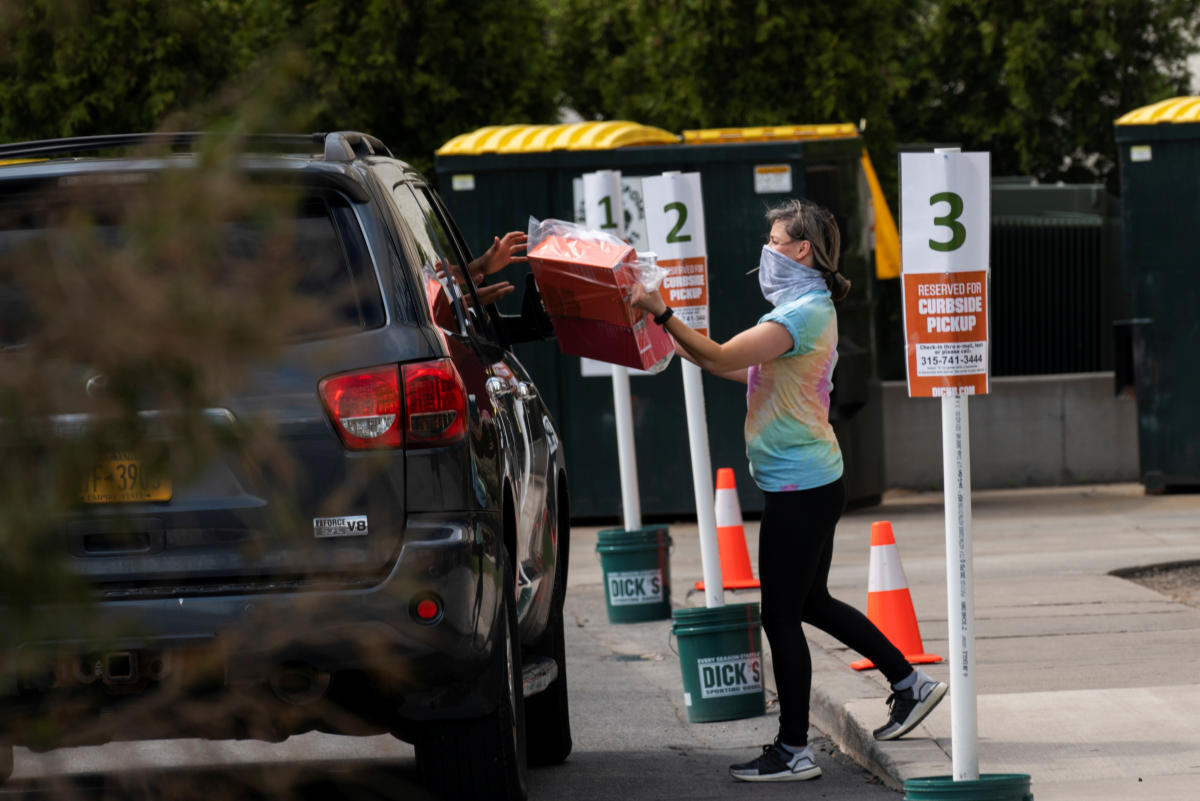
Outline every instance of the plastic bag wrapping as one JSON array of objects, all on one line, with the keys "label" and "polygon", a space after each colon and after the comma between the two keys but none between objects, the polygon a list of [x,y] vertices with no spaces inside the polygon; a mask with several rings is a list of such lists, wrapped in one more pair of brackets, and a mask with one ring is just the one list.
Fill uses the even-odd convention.
[{"label": "plastic bag wrapping", "polygon": [[669,335],[645,313],[629,304],[628,299],[634,283],[639,282],[648,290],[657,289],[666,272],[653,263],[638,260],[634,248],[611,234],[557,219],[537,220],[530,217],[528,253],[532,271],[563,352],[653,372],[664,370],[674,352],[674,345]]},{"label": "plastic bag wrapping", "polygon": [[[632,251],[632,246],[614,235],[606,232],[587,228],[577,223],[550,218],[542,221],[530,216],[528,226],[528,245],[527,252],[531,253],[543,242],[552,238],[560,240],[556,246],[561,254],[577,257],[584,263],[592,263],[594,247],[606,252],[611,248],[615,252]],[[635,250],[632,262],[622,258],[621,267],[616,276],[619,287],[628,291],[634,281],[639,281],[647,292],[656,290],[668,272],[654,261],[639,259]]]}]

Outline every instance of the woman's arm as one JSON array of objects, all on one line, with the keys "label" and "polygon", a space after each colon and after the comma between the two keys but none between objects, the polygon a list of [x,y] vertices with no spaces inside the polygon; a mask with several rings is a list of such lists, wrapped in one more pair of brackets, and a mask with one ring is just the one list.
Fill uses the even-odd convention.
[{"label": "woman's arm", "polygon": [[[696,331],[673,315],[664,326],[689,359],[706,371],[719,375],[744,373],[747,368],[780,356],[793,347],[792,337],[783,325],[772,322],[760,324],[739,333],[725,343],[719,343]],[[656,316],[662,315],[667,306],[657,291],[647,293],[640,285],[635,283],[630,300],[631,304]]]},{"label": "woman's arm", "polygon": [[[741,368],[739,369],[717,373],[713,373],[714,375],[744,384],[748,383],[747,368]],[[686,348],[679,340],[674,340],[676,350],[682,358],[700,366],[697,360]]]}]

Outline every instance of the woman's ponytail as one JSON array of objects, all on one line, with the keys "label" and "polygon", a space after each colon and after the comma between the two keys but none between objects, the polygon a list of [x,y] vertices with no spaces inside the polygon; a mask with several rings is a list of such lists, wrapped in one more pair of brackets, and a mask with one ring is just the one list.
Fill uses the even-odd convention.
[{"label": "woman's ponytail", "polygon": [[831,294],[832,301],[840,301],[846,297],[849,293],[851,288],[851,281],[839,272],[833,273],[824,272],[823,276]]}]

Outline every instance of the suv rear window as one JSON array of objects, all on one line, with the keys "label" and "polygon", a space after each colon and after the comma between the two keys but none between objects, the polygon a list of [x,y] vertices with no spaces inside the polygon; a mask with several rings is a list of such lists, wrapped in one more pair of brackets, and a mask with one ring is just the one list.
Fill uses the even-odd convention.
[{"label": "suv rear window", "polygon": [[[283,220],[290,232],[290,251],[287,256],[295,275],[294,290],[302,296],[328,304],[330,312],[315,326],[298,333],[305,338],[327,336],[383,326],[386,319],[380,288],[358,220],[347,199],[334,192],[316,192],[298,195],[290,207],[290,219]],[[0,265],[27,254],[59,247],[69,234],[63,224],[64,205],[41,194],[16,194],[0,198]],[[240,268],[254,263],[268,246],[269,227],[263,219],[228,219],[221,226],[224,254]],[[9,263],[0,276],[0,348],[17,346],[27,339],[34,322],[20,288],[12,283]],[[128,232],[110,208],[92,227],[91,233],[101,244],[118,249],[128,240]]]}]

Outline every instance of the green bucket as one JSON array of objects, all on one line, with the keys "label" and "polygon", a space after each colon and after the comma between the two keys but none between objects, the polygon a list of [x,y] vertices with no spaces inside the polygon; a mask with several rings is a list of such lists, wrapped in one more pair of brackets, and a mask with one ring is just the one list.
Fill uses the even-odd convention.
[{"label": "green bucket", "polygon": [[1034,801],[1030,788],[1030,776],[1025,774],[981,774],[978,780],[955,781],[952,776],[937,776],[908,779],[904,783],[904,801]]},{"label": "green bucket", "polygon": [[616,529],[599,531],[596,550],[600,557],[604,574],[606,605],[610,623],[628,623],[667,619],[671,614],[669,563],[669,551],[671,543],[666,527],[648,527],[631,531]]},{"label": "green bucket", "polygon": [[686,708],[690,722],[710,722],[754,717],[765,713],[763,682],[764,661],[762,655],[759,603],[744,603],[711,608],[690,608],[675,610],[672,634],[677,637]]}]

